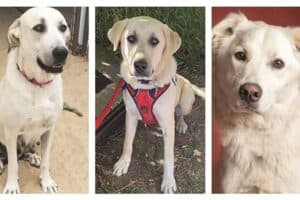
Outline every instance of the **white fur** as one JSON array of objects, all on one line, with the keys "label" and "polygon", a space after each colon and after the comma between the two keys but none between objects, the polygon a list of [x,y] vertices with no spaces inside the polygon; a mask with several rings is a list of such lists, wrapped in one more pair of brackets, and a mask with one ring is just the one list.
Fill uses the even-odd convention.
[{"label": "white fur", "polygon": [[[300,120],[299,116],[300,110],[299,92],[300,66],[299,53],[297,49],[299,35],[297,30],[268,25],[262,22],[249,21],[243,14],[231,14],[213,28],[213,51],[215,115],[221,135],[222,155],[223,166],[219,170],[223,172],[221,178],[223,190],[227,193],[243,193],[266,192],[271,193],[300,192],[300,174],[299,170],[300,164]],[[240,106],[239,87],[248,82],[259,84],[263,91],[262,96],[253,110],[246,110]],[[241,50],[247,52],[247,59],[244,63],[234,58],[234,53]],[[273,60],[278,58],[282,59],[286,65],[281,69],[275,69],[271,64]]]},{"label": "white fur", "polygon": [[[42,152],[41,169],[41,185],[44,192],[56,192],[57,186],[50,176],[49,168],[50,150],[53,134],[54,126],[63,108],[62,80],[59,74],[56,75],[47,73],[40,68],[36,61],[38,55],[48,66],[52,61],[51,51],[57,45],[66,46],[66,41],[69,33],[60,33],[57,29],[59,22],[66,23],[64,18],[57,10],[50,8],[31,8],[19,18],[14,23],[10,28],[8,35],[11,48],[8,57],[6,73],[0,83],[0,141],[6,145],[8,154],[8,172],[7,181],[3,193],[19,193],[17,154],[17,138],[20,134],[24,136],[26,143],[31,143],[41,139]],[[30,77],[42,82],[53,80],[50,84],[45,85],[41,87],[34,85],[24,78],[24,77],[17,68],[17,64]],[[44,18],[46,21],[47,32],[40,35],[34,32],[32,29],[33,25],[40,23],[40,18]]]}]

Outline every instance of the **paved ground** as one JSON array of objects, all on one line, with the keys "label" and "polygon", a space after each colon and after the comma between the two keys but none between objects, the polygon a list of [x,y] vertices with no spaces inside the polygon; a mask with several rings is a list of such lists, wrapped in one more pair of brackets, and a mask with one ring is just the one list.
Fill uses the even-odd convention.
[{"label": "paved ground", "polygon": [[[96,193],[159,193],[163,170],[162,164],[163,158],[163,142],[161,132],[156,126],[145,128],[142,124],[138,127],[136,136],[133,147],[133,152],[132,161],[127,174],[121,177],[116,177],[112,175],[112,169],[115,162],[117,161],[121,154],[124,138],[124,122],[110,132],[108,137],[96,142]],[[178,193],[203,193],[205,185],[205,173],[204,168],[205,164],[205,131],[205,103],[202,99],[197,98],[192,111],[186,119],[189,126],[188,132],[184,135],[176,133],[175,142],[175,176],[177,183]],[[119,64],[120,60],[110,52],[105,52],[105,48],[97,46],[96,66],[99,71],[102,72],[116,81],[119,70]],[[204,76],[199,73],[200,69],[196,67],[181,66],[180,73],[199,86],[204,87]],[[113,83],[104,90],[96,95],[96,113],[100,112],[108,99],[109,99],[113,89]]]},{"label": "paved ground", "polygon": [[[72,113],[67,112],[63,112],[59,124],[55,131],[55,135],[51,158],[51,169],[52,177],[55,179],[59,186],[59,191],[65,193],[84,193],[88,192],[88,63],[86,58],[69,56],[63,75],[64,98],[67,103],[75,107],[83,113],[83,117],[81,118],[76,116]],[[7,47],[6,37],[8,27],[19,14],[17,10],[13,8],[0,8],[0,17],[1,21],[0,28],[0,76],[1,78],[5,70],[6,63]],[[39,169],[31,167],[23,161],[19,161],[19,171],[21,192],[26,193],[30,193],[41,192],[38,180],[39,174]],[[1,192],[5,182],[7,174],[5,172],[0,178],[0,192]]]}]

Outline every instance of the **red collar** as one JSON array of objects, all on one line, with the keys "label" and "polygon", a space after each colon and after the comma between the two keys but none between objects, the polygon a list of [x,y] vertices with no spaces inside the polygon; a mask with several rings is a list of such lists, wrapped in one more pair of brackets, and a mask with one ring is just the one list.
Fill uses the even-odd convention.
[{"label": "red collar", "polygon": [[34,85],[41,87],[41,88],[46,85],[51,83],[53,80],[46,81],[44,82],[40,82],[38,81],[34,78],[29,78],[25,72],[26,71],[21,70],[18,65],[17,63],[17,68],[20,73],[22,74],[25,79]]}]

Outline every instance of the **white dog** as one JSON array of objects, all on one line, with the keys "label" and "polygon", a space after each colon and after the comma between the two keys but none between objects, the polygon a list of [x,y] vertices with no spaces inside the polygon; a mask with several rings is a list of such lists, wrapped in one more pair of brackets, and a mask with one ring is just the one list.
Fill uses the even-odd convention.
[{"label": "white dog", "polygon": [[127,173],[131,161],[132,147],[138,121],[141,120],[146,124],[154,124],[158,123],[162,129],[164,142],[164,168],[163,181],[160,189],[167,194],[176,191],[176,184],[174,174],[174,143],[175,123],[174,119],[175,107],[178,118],[177,130],[181,133],[185,133],[188,127],[184,120],[184,116],[190,112],[195,98],[195,93],[200,96],[204,97],[204,91],[191,84],[188,80],[179,75],[176,75],[177,65],[173,55],[177,51],[181,44],[181,39],[177,33],[172,30],[166,25],[150,17],[135,17],[130,19],[126,19],[119,21],[109,30],[108,35],[109,40],[113,43],[114,50],[117,50],[120,43],[123,60],[121,64],[121,77],[125,80],[126,84],[123,94],[123,98],[126,108],[126,126],[124,147],[121,157],[114,167],[114,174],[120,176]]},{"label": "white dog", "polygon": [[21,135],[26,143],[33,143],[41,139],[41,166],[40,183],[44,192],[57,192],[57,185],[50,175],[49,168],[50,150],[53,137],[53,132],[54,126],[63,108],[62,82],[60,74],[63,70],[63,66],[65,62],[68,52],[66,42],[69,40],[70,34],[67,24],[61,13],[54,9],[50,8],[31,8],[20,17],[9,27],[8,38],[10,49],[8,56],[7,69],[3,79],[0,83],[0,139],[2,143],[6,145],[8,156],[8,173],[7,180],[3,193],[19,193],[17,154],[17,138]]},{"label": "white dog", "polygon": [[300,192],[300,95],[299,91],[300,73],[300,61],[299,42],[300,30],[296,28],[286,28],[268,25],[262,22],[255,22],[248,20],[243,14],[231,14],[213,28],[213,47],[214,87],[215,116],[220,130],[221,138],[223,167],[222,184],[224,192],[231,193],[246,193],[266,192],[271,193]]}]

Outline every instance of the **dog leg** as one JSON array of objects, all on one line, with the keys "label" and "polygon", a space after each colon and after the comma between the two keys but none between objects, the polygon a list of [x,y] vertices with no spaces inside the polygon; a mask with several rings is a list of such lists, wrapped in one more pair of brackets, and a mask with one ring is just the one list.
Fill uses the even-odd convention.
[{"label": "dog leg", "polygon": [[188,128],[188,126],[184,119],[184,116],[182,108],[180,105],[177,105],[175,111],[176,116],[178,117],[176,123],[176,131],[177,129],[178,133],[183,134],[185,134]]},{"label": "dog leg", "polygon": [[162,129],[163,133],[164,145],[164,170],[163,179],[161,187],[161,191],[165,193],[172,193],[176,191],[177,190],[176,183],[174,175],[174,149],[175,125],[175,121],[172,113],[172,117],[169,117],[168,120],[161,124]]},{"label": "dog leg", "polygon": [[3,193],[8,194],[16,194],[20,193],[20,191],[18,181],[18,172],[17,153],[17,135],[12,133],[12,132],[5,129],[5,141],[7,149],[8,161],[8,172],[6,184],[4,188]]},{"label": "dog leg", "polygon": [[42,156],[40,169],[41,169],[40,179],[40,183],[43,191],[44,192],[54,193],[58,191],[58,187],[54,180],[51,178],[49,170],[50,166],[50,153],[53,136],[52,131],[51,133],[52,130],[45,132],[41,137],[41,154]]},{"label": "dog leg", "polygon": [[181,134],[185,134],[188,128],[188,126],[184,119],[184,116],[182,115],[181,114],[178,118],[176,126],[176,130]]},{"label": "dog leg", "polygon": [[193,104],[195,100],[195,95],[192,89],[188,85],[184,85],[182,89],[182,91],[179,103],[176,107],[175,112],[178,117],[177,123],[176,126],[176,130],[181,134],[185,134],[188,128],[188,126],[184,119],[184,116],[188,115],[191,112]]},{"label": "dog leg", "polygon": [[120,176],[127,173],[129,165],[130,165],[132,152],[132,148],[133,142],[135,135],[138,121],[136,117],[133,115],[126,112],[125,137],[122,154],[120,158],[114,166],[114,169],[113,174],[117,176]]}]

